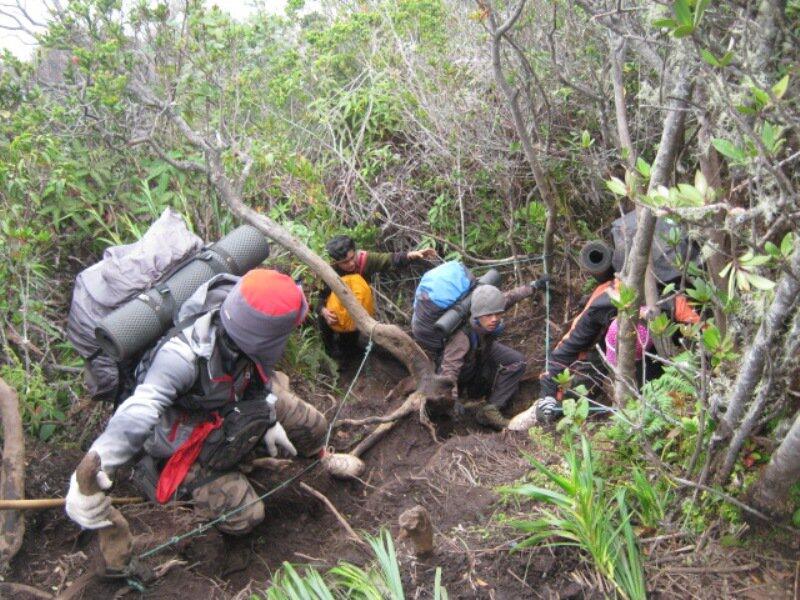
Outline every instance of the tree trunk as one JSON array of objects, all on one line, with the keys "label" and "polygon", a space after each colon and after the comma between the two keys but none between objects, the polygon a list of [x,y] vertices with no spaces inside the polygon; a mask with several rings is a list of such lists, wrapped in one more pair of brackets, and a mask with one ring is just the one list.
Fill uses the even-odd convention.
[{"label": "tree trunk", "polygon": [[[722,164],[716,150],[712,145],[711,123],[705,111],[701,109],[697,111],[698,120],[700,124],[698,135],[699,153],[698,157],[701,171],[708,185],[718,192],[722,192],[723,185],[721,176]],[[715,217],[715,226],[711,231],[709,240],[713,251],[706,262],[710,279],[717,289],[727,290],[727,280],[719,275],[726,265],[729,246],[728,236],[724,229],[724,214],[718,213]],[[727,318],[718,302],[714,302],[713,308],[715,323],[721,334],[724,338],[727,330]],[[706,98],[705,89],[700,85],[696,98],[696,103],[701,107],[706,106]]]},{"label": "tree trunk", "polygon": [[498,26],[493,12],[490,13],[489,20],[492,38],[492,65],[495,79],[502,90],[508,102],[512,115],[516,131],[523,149],[524,154],[533,174],[535,183],[546,209],[546,219],[543,244],[543,250],[545,269],[546,273],[552,273],[552,264],[553,244],[555,229],[555,221],[557,214],[557,195],[550,180],[541,165],[520,108],[518,99],[519,91],[513,90],[503,72],[501,60],[501,47],[502,39],[518,19],[527,0],[521,0],[514,14],[510,16],[506,22]]},{"label": "tree trunk", "polygon": [[750,492],[753,504],[763,511],[771,514],[786,515],[791,508],[788,500],[789,490],[800,478],[800,412],[795,417],[793,425],[780,445],[773,453],[770,461]]},{"label": "tree trunk", "polygon": [[[0,498],[7,500],[19,500],[24,498],[24,468],[25,444],[22,424],[16,392],[0,378],[0,420],[2,424],[3,440],[2,466],[0,466]],[[18,510],[0,511],[0,565],[7,565],[20,549],[23,540],[25,528],[23,512]]]},{"label": "tree trunk", "polygon": [[626,161],[629,169],[633,170],[636,166],[636,154],[630,137],[625,96],[623,73],[623,65],[625,60],[627,45],[625,37],[609,34],[609,48],[611,52],[611,70],[618,142],[621,155]]},{"label": "tree trunk", "polygon": [[[645,287],[645,276],[649,268],[650,254],[656,222],[656,218],[649,208],[639,207],[638,211],[636,232],[627,258],[623,280],[624,285],[636,291],[633,314],[621,312],[619,316],[618,355],[618,366],[615,385],[615,400],[619,405],[623,405],[627,392],[627,386],[635,382],[635,350],[636,332],[633,318],[638,314],[638,309],[644,297]],[[672,168],[682,137],[686,111],[693,87],[693,74],[683,73],[673,91],[670,110],[665,122],[658,151],[652,166],[649,190],[653,190],[659,186],[669,184]],[[648,296],[652,296],[656,293],[652,272],[648,277]],[[649,304],[654,302],[654,298],[648,297]]]},{"label": "tree trunk", "polygon": [[788,271],[782,275],[777,286],[774,298],[739,369],[738,375],[725,412],[721,417],[711,441],[711,452],[719,448],[720,444],[732,436],[749,404],[756,388],[761,380],[769,350],[780,336],[790,315],[800,290],[800,244],[796,244],[791,259]]}]

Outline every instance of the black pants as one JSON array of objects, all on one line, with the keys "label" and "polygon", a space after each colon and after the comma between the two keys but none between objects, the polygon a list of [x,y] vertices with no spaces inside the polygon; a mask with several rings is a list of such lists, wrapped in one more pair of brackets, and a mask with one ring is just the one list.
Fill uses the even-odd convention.
[{"label": "black pants", "polygon": [[480,353],[473,365],[463,367],[459,375],[459,388],[466,391],[468,397],[478,397],[488,394],[488,401],[499,409],[503,409],[519,388],[519,383],[526,370],[526,363],[523,355],[516,350],[500,343],[495,342],[491,344],[485,352]]},{"label": "black pants", "polygon": [[359,331],[343,333],[336,332],[329,326],[327,322],[320,313],[317,319],[322,339],[326,351],[333,359],[347,358],[355,356],[361,353],[362,349],[359,343]]}]

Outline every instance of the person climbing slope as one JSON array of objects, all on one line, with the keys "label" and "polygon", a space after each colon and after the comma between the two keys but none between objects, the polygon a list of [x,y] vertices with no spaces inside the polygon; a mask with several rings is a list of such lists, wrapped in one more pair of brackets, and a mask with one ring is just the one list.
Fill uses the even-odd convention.
[{"label": "person climbing slope", "polygon": [[[320,413],[294,396],[294,407],[278,407],[280,391],[273,379],[273,367],[280,358],[291,333],[304,318],[308,308],[302,289],[288,276],[269,269],[253,269],[241,277],[220,274],[199,288],[182,306],[180,316],[198,314],[202,315],[180,331],[169,334],[155,347],[149,366],[132,395],[122,403],[88,452],[98,454],[101,464],[95,480],[102,490],[109,489],[115,469],[142,456],[136,467],[137,481],[145,494],[163,504],[174,498],[191,499],[201,515],[211,518],[238,508],[237,512],[216,526],[223,532],[238,535],[246,534],[264,519],[264,506],[245,476],[236,467],[262,441],[272,457],[281,450],[294,457],[298,452],[278,418],[278,414],[304,415],[309,428],[303,441],[304,455],[322,453],[327,424]],[[86,529],[107,527],[110,499],[102,492],[89,495],[82,492],[73,473],[66,499],[67,516]]]},{"label": "person climbing slope", "polygon": [[[577,378],[572,384],[579,382],[587,386],[591,396],[599,388],[598,375],[603,374],[603,363],[595,349],[596,344],[601,344],[611,365],[616,365],[617,323],[617,310],[612,301],[618,294],[620,280],[615,277],[598,285],[593,291],[581,312],[573,320],[569,330],[555,347],[550,357],[549,369],[540,375],[540,397],[537,408],[537,422],[551,422],[557,417],[558,406],[566,394],[554,378],[568,368]],[[694,324],[700,322],[700,316],[691,306],[686,296],[679,294],[660,307],[677,323]],[[649,349],[653,343],[646,324],[640,321],[637,325],[637,360],[643,360],[645,350]],[[647,379],[658,375],[660,365],[648,363]],[[640,313],[640,319],[646,315],[644,308]]]},{"label": "person climbing slope", "polygon": [[[549,278],[543,277],[527,285],[520,286],[504,293],[493,285],[480,284],[475,287],[475,278],[462,263],[449,262],[427,273],[417,290],[412,321],[412,332],[416,340],[436,363],[437,373],[450,380],[454,387],[454,399],[463,392],[465,396],[475,398],[485,396],[486,400],[476,414],[476,420],[481,424],[500,431],[508,425],[508,421],[501,412],[516,392],[527,365],[524,356],[518,351],[497,341],[504,329],[502,314],[510,307],[538,290],[543,290]],[[451,295],[471,293],[470,314],[464,324],[447,337],[435,328],[435,322],[442,313],[439,290],[448,287],[455,291]]]},{"label": "person climbing slope", "polygon": [[[414,261],[435,259],[437,255],[433,248],[405,252],[385,253],[357,250],[354,240],[346,235],[337,235],[326,243],[326,250],[331,260],[331,265],[370,315],[374,315],[374,303],[372,290],[369,283],[375,274],[387,272],[405,267]],[[317,306],[318,322],[326,350],[331,357],[338,358],[359,352],[358,341],[359,333],[352,319],[334,293],[325,285],[320,293]]]}]

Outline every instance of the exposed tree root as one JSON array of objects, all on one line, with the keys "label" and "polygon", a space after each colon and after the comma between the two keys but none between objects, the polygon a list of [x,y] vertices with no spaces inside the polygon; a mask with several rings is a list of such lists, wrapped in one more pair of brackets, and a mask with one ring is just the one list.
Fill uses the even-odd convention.
[{"label": "exposed tree root", "polygon": [[414,547],[414,552],[417,557],[423,557],[432,553],[434,548],[433,543],[433,528],[429,512],[422,505],[417,505],[401,514],[399,518],[399,524],[401,528],[401,538],[410,538]]},{"label": "exposed tree root", "polygon": [[[113,525],[98,530],[98,535],[101,553],[106,571],[117,572],[125,571],[129,564],[132,554],[132,536],[129,525],[123,515],[115,508],[111,507],[108,518]],[[79,464],[76,470],[76,477],[80,491],[85,494],[90,495],[102,491],[97,483],[97,474],[100,468],[100,456],[95,452],[89,452]]]},{"label": "exposed tree root", "polygon": [[401,406],[387,415],[368,417],[360,419],[340,419],[336,424],[347,426],[358,426],[374,424],[382,424],[394,422],[407,416],[420,409],[421,399],[418,394],[411,394],[404,402]]},{"label": "exposed tree root", "polygon": [[325,495],[302,481],[299,486],[306,491],[321,501],[322,501],[354,541],[363,547],[367,547],[367,545],[361,537],[357,535],[347,521]]}]

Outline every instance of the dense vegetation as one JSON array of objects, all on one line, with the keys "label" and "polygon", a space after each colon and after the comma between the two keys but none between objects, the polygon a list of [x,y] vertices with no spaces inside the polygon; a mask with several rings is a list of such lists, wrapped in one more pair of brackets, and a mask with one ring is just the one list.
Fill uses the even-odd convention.
[{"label": "dense vegetation", "polygon": [[[511,502],[527,496],[554,506],[519,526],[534,544],[556,536],[581,546],[613,590],[625,597],[642,597],[645,588],[633,530],[702,529],[721,517],[723,532],[733,531],[745,516],[781,515],[800,527],[800,364],[800,295],[798,85],[800,6],[797,0],[750,2],[671,0],[666,2],[544,1],[371,0],[355,3],[290,1],[284,15],[256,12],[240,22],[198,0],[174,3],[80,0],[56,11],[34,60],[22,61],[7,53],[0,62],[0,237],[1,377],[18,390],[28,433],[42,440],[74,439],[66,413],[80,395],[79,360],[65,341],[63,327],[73,275],[96,259],[107,245],[133,241],[166,206],[178,208],[207,240],[215,238],[235,222],[219,185],[233,182],[245,204],[275,220],[317,252],[331,234],[348,227],[362,243],[393,250],[427,242],[473,266],[515,256],[519,264],[545,253],[555,280],[577,296],[575,257],[583,240],[599,237],[620,212],[639,207],[642,241],[629,255],[618,309],[628,317],[658,299],[647,282],[648,216],[669,217],[702,247],[699,265],[684,265],[686,292],[707,317],[703,326],[683,327],[686,350],[671,359],[663,376],[638,390],[625,379],[631,371],[622,348],[616,386],[617,415],[609,422],[587,422],[587,400],[568,403],[558,435],[531,433],[569,449],[569,460],[554,470],[534,461],[531,480],[509,490]],[[309,375],[325,366],[315,334],[309,328],[290,353],[289,363]],[[592,443],[613,447],[612,460],[593,460]],[[311,281],[312,272],[285,253],[278,258]],[[677,327],[662,314],[649,324],[658,333]]]}]

